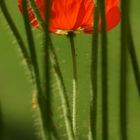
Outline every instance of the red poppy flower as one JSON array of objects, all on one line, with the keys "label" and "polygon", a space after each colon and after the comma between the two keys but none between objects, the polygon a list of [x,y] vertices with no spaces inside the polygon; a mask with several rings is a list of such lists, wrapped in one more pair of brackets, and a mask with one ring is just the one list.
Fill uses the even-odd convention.
[{"label": "red poppy flower", "polygon": [[[52,32],[60,34],[64,34],[68,32],[69,31],[73,31],[77,32],[81,31],[86,33],[90,33],[92,32],[93,24],[94,4],[94,0],[51,0],[51,11],[49,31]],[[106,16],[107,30],[109,30],[113,28],[119,23],[120,19],[120,11],[119,7],[120,3],[120,0],[106,0],[105,5],[105,12]],[[30,21],[32,25],[38,28],[40,28],[39,24],[37,20],[30,5],[28,3],[28,10]],[[36,4],[39,9],[41,15],[44,21],[45,21],[44,15],[45,11],[45,0],[35,0]],[[23,13],[22,10],[22,0],[18,0],[18,6],[21,12]]]}]

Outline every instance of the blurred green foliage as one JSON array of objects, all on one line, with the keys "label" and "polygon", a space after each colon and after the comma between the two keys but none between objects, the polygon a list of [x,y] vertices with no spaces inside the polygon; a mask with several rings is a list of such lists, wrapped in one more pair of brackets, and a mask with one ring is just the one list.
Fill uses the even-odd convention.
[{"label": "blurred green foliage", "polygon": [[[17,50],[18,46],[15,42],[14,38],[7,28],[7,25],[5,21],[3,16],[0,10],[0,98],[2,106],[3,116],[5,127],[4,126],[5,140],[37,140],[34,121],[35,119],[32,109],[31,104],[32,91],[31,88],[31,83],[28,79],[27,74],[22,63],[23,63],[21,59]],[[119,42],[120,38],[119,25],[117,27],[108,33],[109,41],[108,60],[109,58],[109,107],[109,139],[119,140],[119,79],[120,51]],[[88,125],[88,117],[87,112],[89,104],[89,91],[90,85],[89,81],[90,77],[90,68],[91,42],[91,35],[82,34],[76,36],[76,45],[78,61],[78,75],[80,86],[79,84],[78,107],[78,117],[79,133],[85,134],[88,133],[87,127]],[[128,134],[130,140],[136,140],[140,138],[140,134],[139,132],[140,126],[140,103],[138,93],[136,87],[132,70],[132,66],[129,59],[128,72],[129,72],[128,83]],[[53,41],[55,45],[61,66],[61,69],[63,73],[66,86],[70,95],[72,88],[72,83],[71,81],[72,73],[69,42],[65,36],[52,35]],[[139,14],[140,11],[139,6],[140,2],[135,0],[131,1],[131,23],[133,34],[135,44],[139,62],[140,64],[140,43],[139,39],[140,33],[139,25],[140,21]],[[17,0],[6,0],[7,5],[9,8],[10,12],[13,16],[14,20],[26,42],[26,38],[22,18],[18,10],[17,5]],[[102,139],[101,138],[101,88],[100,79],[99,82],[99,89],[98,114],[98,140]],[[41,34],[39,30],[34,29],[38,53],[39,61],[42,55],[41,40]],[[81,137],[80,140],[86,140],[86,137]],[[99,59],[99,66],[101,63],[101,59]],[[99,71],[99,78],[101,74],[101,71]]]}]

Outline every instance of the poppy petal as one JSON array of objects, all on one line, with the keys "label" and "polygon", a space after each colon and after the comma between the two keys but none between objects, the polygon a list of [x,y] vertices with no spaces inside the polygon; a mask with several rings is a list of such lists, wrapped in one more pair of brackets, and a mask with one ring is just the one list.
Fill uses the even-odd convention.
[{"label": "poppy petal", "polygon": [[[79,29],[84,32],[87,33],[92,33],[93,24],[94,4],[94,0],[52,0],[51,3],[51,8],[50,14],[51,12],[50,22],[50,26],[49,28],[50,32],[61,33],[65,32],[65,35],[67,31],[72,31],[79,32]],[[120,10],[119,6],[120,4],[120,0],[106,0],[105,7],[107,27],[107,30],[111,30],[113,28],[119,23],[120,19]],[[28,8],[29,18],[32,25],[38,28],[40,28],[40,27],[37,20],[29,3],[28,4]],[[44,21],[45,21],[45,0],[35,0],[35,2],[37,6]],[[22,4],[22,0],[18,0],[18,6],[22,14],[23,14]],[[101,30],[101,27],[99,23],[99,30]]]}]

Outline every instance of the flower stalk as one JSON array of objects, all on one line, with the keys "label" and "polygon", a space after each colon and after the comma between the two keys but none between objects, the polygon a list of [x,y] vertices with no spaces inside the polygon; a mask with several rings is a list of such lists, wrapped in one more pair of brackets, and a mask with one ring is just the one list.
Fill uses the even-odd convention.
[{"label": "flower stalk", "polygon": [[[53,65],[51,66],[53,66],[59,80],[60,84],[62,88],[62,93],[60,93],[60,95],[64,116],[66,128],[67,135],[69,140],[73,140],[74,138],[72,127],[71,120],[71,114],[68,100],[67,93],[65,85],[63,78],[62,72],[61,71],[60,66],[55,50],[50,36],[48,32],[46,32],[48,27],[49,26],[44,24],[46,23],[44,23],[38,9],[33,0],[30,0],[31,5],[37,18],[39,23],[41,26],[46,37],[45,38],[44,49],[46,50],[43,50],[47,53],[45,56],[48,57],[49,55],[49,58],[45,58],[45,60],[51,60],[53,61]],[[45,62],[46,68],[44,69],[49,69],[47,68],[48,63],[51,63],[46,61]],[[48,20],[49,17],[45,18]],[[46,73],[45,75],[47,76],[48,74]],[[49,53],[51,54],[47,55]],[[48,50],[47,48],[48,46]],[[47,85],[49,85],[48,83]]]},{"label": "flower stalk", "polygon": [[42,84],[41,83],[40,75],[39,71],[39,67],[38,65],[36,53],[34,41],[31,28],[28,15],[27,6],[27,1],[25,0],[23,0],[22,3],[24,15],[24,21],[25,27],[27,38],[29,48],[31,59],[33,65],[34,75],[34,79],[33,84],[35,88],[37,91],[37,97],[39,105],[41,115],[42,119],[41,117],[43,124],[42,122],[44,132],[45,136],[44,134],[46,140],[51,140],[50,132],[48,124],[48,120],[50,122],[46,117],[50,115],[49,114],[47,108],[49,106],[45,106],[47,105],[43,91],[41,87]]},{"label": "flower stalk", "polygon": [[108,140],[108,50],[107,37],[106,26],[107,28],[106,24],[105,7],[105,0],[100,0],[99,5],[99,10],[101,18],[101,45],[102,61],[102,140]]},{"label": "flower stalk", "polygon": [[99,15],[99,10],[98,3],[95,3],[95,9],[93,18],[94,24],[92,38],[92,47],[91,64],[91,90],[92,88],[91,93],[90,110],[90,126],[91,136],[90,136],[93,140],[97,140],[97,130],[96,132],[97,126],[97,101],[98,85],[98,56],[98,31]]},{"label": "flower stalk", "polygon": [[129,27],[128,29],[129,15],[129,0],[128,1],[124,0],[121,0],[122,19],[121,24],[121,43],[120,48],[121,46],[120,51],[121,51],[120,68],[120,131],[121,137],[120,135],[121,140],[126,140],[128,139],[127,128],[127,76],[128,78],[127,71],[127,63],[128,65],[127,56],[127,48],[129,45],[128,46],[129,41],[130,37],[129,39],[128,33],[129,33],[128,31]]},{"label": "flower stalk", "polygon": [[76,137],[77,133],[77,127],[76,129],[77,125],[76,123],[77,121],[77,102],[78,86],[78,80],[77,65],[77,61],[76,50],[74,40],[75,34],[73,32],[69,32],[67,36],[68,36],[70,42],[71,50],[72,60],[73,76],[72,83],[73,87],[72,98],[73,101],[72,106],[72,119],[73,129],[75,137]]}]

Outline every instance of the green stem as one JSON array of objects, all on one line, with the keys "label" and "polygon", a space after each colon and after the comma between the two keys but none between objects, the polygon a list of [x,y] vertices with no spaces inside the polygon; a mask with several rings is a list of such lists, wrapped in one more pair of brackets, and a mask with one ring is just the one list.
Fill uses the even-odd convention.
[{"label": "green stem", "polygon": [[[49,4],[50,6],[50,0],[45,1],[47,2],[46,11],[46,27],[43,26],[43,28],[45,35],[45,44],[44,48],[45,52],[45,60],[47,60],[45,64],[47,65],[45,65],[46,69],[45,67],[46,74],[45,72],[46,78],[46,80],[48,80],[46,84],[48,85],[47,87],[48,97],[50,94],[50,80],[49,71],[50,67],[49,69],[50,63],[49,65],[50,61],[48,61],[52,59],[51,58],[49,51],[52,51],[52,46],[51,48],[50,42],[52,42],[49,34],[49,18],[50,14],[49,16],[50,9]],[[63,92],[61,93],[60,94],[63,110],[64,116],[66,127],[66,131],[68,136],[68,140],[74,140],[74,137],[71,125],[70,120],[68,116],[69,114],[70,116],[70,112],[67,112],[69,107],[64,105],[68,105],[66,99],[67,101],[65,94],[65,92]],[[54,53],[52,54],[56,56],[54,52],[54,49],[52,53]],[[58,66],[57,64],[55,68]],[[56,59],[58,58],[56,57],[55,57]],[[57,75],[58,77],[60,76],[58,75]],[[62,81],[61,82],[62,84]]]},{"label": "green stem", "polygon": [[31,59],[32,65],[33,63],[34,74],[34,78],[35,80],[33,84],[35,84],[35,86],[37,86],[38,95],[39,94],[41,94],[42,96],[41,82],[38,63],[37,61],[37,57],[36,54],[35,45],[32,32],[29,19],[28,14],[27,8],[27,4],[26,0],[24,0],[22,1],[23,9],[24,16],[23,16],[25,28],[27,37],[28,45],[30,53]]},{"label": "green stem", "polygon": [[100,0],[100,6],[101,22],[102,20],[101,26],[102,24],[101,38],[102,54],[102,132],[103,134],[102,139],[104,140],[108,140],[108,62],[107,58],[108,54],[107,41],[106,24],[105,7],[105,0]]},{"label": "green stem", "polygon": [[32,65],[33,63],[34,73],[34,80],[33,85],[36,87],[37,91],[37,97],[39,105],[41,111],[40,111],[41,113],[43,128],[45,135],[46,140],[50,140],[50,132],[49,128],[48,123],[49,120],[46,119],[48,115],[48,112],[46,108],[46,102],[45,97],[42,90],[41,85],[39,69],[39,66],[38,65],[36,53],[34,41],[31,28],[29,19],[28,15],[27,6],[27,1],[25,0],[22,1],[24,17],[24,21],[26,32],[28,43],[29,48],[31,57]]},{"label": "green stem", "polygon": [[72,58],[73,76],[73,101],[72,114],[73,128],[74,134],[76,138],[77,132],[77,127],[76,129],[77,125],[76,123],[77,119],[76,121],[77,117],[77,101],[78,87],[78,78],[77,69],[77,65],[76,50],[74,40],[74,36],[76,35],[72,32],[69,32],[68,37],[70,41],[71,49]]},{"label": "green stem", "polygon": [[43,28],[44,33],[43,40],[44,38],[43,53],[44,53],[43,58],[44,73],[43,71],[44,75],[45,81],[45,88],[44,92],[46,101],[46,114],[47,114],[46,118],[46,122],[48,126],[48,128],[47,128],[49,133],[48,136],[48,140],[51,140],[52,139],[50,133],[53,132],[52,125],[52,118],[51,103],[50,104],[51,98],[51,82],[50,67],[51,66],[50,59],[50,55],[49,51],[50,47],[49,42],[50,35],[49,34],[49,26],[50,10],[50,0],[45,0],[46,9],[45,13],[45,17],[46,21]]},{"label": "green stem", "polygon": [[[126,106],[127,108],[126,103],[126,92],[127,94],[126,89],[126,76],[127,78],[126,73],[127,73],[126,66],[126,62],[127,64],[126,59],[126,45],[124,41],[122,41],[121,50],[121,73],[120,77],[121,75],[120,84],[120,115],[121,121],[120,119],[121,123],[120,121],[121,125],[121,139],[123,140],[127,140],[127,133],[126,129],[127,131],[127,127],[126,125],[127,123],[126,116],[127,118],[126,113],[126,108],[127,110]],[[121,34],[124,35],[124,33]],[[122,38],[123,40],[123,37]]]},{"label": "green stem", "polygon": [[[46,41],[48,42],[47,45],[50,45],[50,48],[49,48],[52,55],[50,57],[52,56],[54,60],[55,64],[54,65],[55,72],[56,72],[60,80],[61,85],[63,90],[62,94],[60,95],[64,114],[65,121],[66,127],[68,138],[70,140],[74,140],[73,129],[72,131],[71,117],[70,119],[71,114],[68,100],[67,93],[65,85],[63,78],[62,72],[61,71],[59,62],[57,56],[55,52],[55,50],[53,46],[52,41],[49,34],[47,34],[47,38],[45,39],[49,39]],[[43,29],[44,33],[46,33],[46,29],[45,25],[46,26],[42,19],[42,17],[40,15],[38,8],[36,6],[34,1],[32,0],[30,0],[31,4],[31,5],[38,20]]]},{"label": "green stem", "polygon": [[10,15],[6,5],[5,2],[5,0],[0,0],[0,6],[3,14],[13,34],[14,35],[19,46],[20,52],[22,56],[25,61],[26,66],[31,76],[33,77],[32,69],[32,65],[31,60],[25,45],[23,40],[16,26],[15,27],[15,22],[14,24],[12,17],[11,19],[11,15]]},{"label": "green stem", "polygon": [[128,25],[129,17],[128,19],[129,12],[128,7],[129,9],[128,5],[129,1],[127,0],[122,0],[121,3],[122,16],[121,27],[121,51],[120,70],[121,75],[120,76],[120,124],[121,140],[126,140],[128,139],[127,134],[127,98],[126,100],[127,96],[127,49],[129,41],[128,30]]},{"label": "green stem", "polygon": [[98,128],[96,128],[97,122],[97,100],[98,84],[97,86],[98,78],[97,74],[98,70],[98,29],[99,13],[98,8],[97,4],[96,6],[95,4],[94,17],[93,19],[94,23],[92,38],[92,50],[91,67],[91,76],[92,88],[91,95],[90,112],[90,122],[91,136],[93,140],[97,140],[97,133],[96,129]]}]

